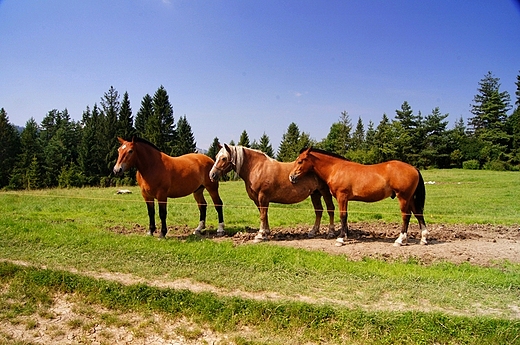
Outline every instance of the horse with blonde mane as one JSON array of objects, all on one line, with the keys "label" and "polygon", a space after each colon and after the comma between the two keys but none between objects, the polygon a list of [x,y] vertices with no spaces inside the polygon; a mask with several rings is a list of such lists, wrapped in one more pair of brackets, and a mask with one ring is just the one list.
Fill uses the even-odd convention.
[{"label": "horse with blonde mane", "polygon": [[370,165],[365,165],[349,161],[343,157],[321,150],[313,148],[308,148],[302,151],[294,163],[292,170],[288,176],[289,180],[296,185],[308,174],[315,174],[326,182],[333,196],[337,199],[340,209],[341,231],[337,241],[339,245],[344,244],[344,238],[348,237],[347,210],[349,201],[375,202],[389,197],[398,198],[403,222],[400,235],[395,241],[394,246],[407,245],[407,232],[412,212],[419,222],[421,234],[421,244],[427,244],[428,231],[425,223],[423,213],[426,193],[423,179],[419,170],[406,163],[396,160]]},{"label": "horse with blonde mane", "polygon": [[218,215],[218,223],[217,235],[224,235],[223,204],[218,192],[218,181],[210,180],[209,173],[214,163],[212,159],[206,155],[195,153],[186,154],[178,157],[172,157],[162,152],[153,144],[141,138],[134,137],[130,142],[118,137],[121,144],[118,150],[119,154],[117,161],[113,169],[114,174],[120,175],[133,166],[137,169],[136,177],[148,210],[149,222],[149,234],[153,235],[156,230],[154,202],[157,198],[161,223],[161,232],[160,237],[165,237],[167,232],[166,218],[167,214],[167,198],[178,198],[193,194],[199,209],[199,224],[194,233],[199,234],[205,227],[207,204],[203,194],[205,188],[207,189],[212,199]]},{"label": "horse with blonde mane", "polygon": [[256,205],[260,213],[260,228],[254,242],[267,241],[270,230],[268,219],[268,208],[270,202],[285,204],[291,204],[300,202],[310,196],[316,215],[314,226],[308,233],[309,237],[314,237],[319,230],[323,211],[321,200],[323,195],[329,217],[329,233],[334,234],[334,204],[328,186],[314,174],[309,174],[296,185],[286,179],[292,167],[292,163],[276,161],[260,151],[240,146],[224,145],[216,155],[214,164],[209,174],[211,180],[216,181],[220,177],[233,169],[244,181],[248,196]]}]

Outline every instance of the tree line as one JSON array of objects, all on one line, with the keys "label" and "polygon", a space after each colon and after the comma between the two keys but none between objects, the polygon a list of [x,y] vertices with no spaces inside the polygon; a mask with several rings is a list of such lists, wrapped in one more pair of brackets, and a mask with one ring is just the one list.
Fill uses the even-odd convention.
[{"label": "tree line", "polygon": [[[520,170],[520,73],[517,77],[514,107],[508,93],[500,90],[500,80],[489,71],[480,81],[470,109],[472,115],[465,124],[462,116],[452,128],[448,128],[447,114],[442,114],[438,106],[425,116],[419,112],[415,114],[410,104],[405,100],[392,119],[385,112],[377,125],[370,120],[366,127],[360,117],[354,126],[347,111],[341,113],[339,120],[331,125],[328,135],[320,141],[313,139],[309,133],[300,132],[297,123],[290,123],[275,153],[266,133],[251,142],[246,129],[241,133],[237,144],[257,149],[280,161],[293,161],[303,147],[315,146],[364,164],[371,164],[394,159],[405,161],[419,168],[456,168],[506,170]],[[137,135],[152,142],[164,152],[173,156],[196,152],[196,142],[186,115],[182,116],[175,123],[173,109],[167,91],[161,85],[153,95],[145,95],[135,116],[133,115],[128,93],[124,93],[122,98],[113,87],[103,94],[100,103],[86,108],[80,121],[72,120],[67,110],[59,111],[55,109],[48,112],[39,125],[32,117],[21,130],[12,125],[4,108],[0,108],[0,140],[4,143],[0,147],[0,188],[15,189],[35,189],[57,187],[103,186],[135,184],[135,172],[131,172],[120,178],[113,177],[111,170],[117,158],[118,137],[129,139]],[[214,159],[220,145],[219,138],[215,137],[206,154]]]}]

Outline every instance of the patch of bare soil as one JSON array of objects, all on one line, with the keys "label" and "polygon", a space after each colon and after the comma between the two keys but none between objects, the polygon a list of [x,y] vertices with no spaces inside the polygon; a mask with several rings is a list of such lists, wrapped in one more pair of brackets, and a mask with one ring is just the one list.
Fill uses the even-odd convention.
[{"label": "patch of bare soil", "polygon": [[[394,241],[400,234],[400,224],[380,222],[349,223],[349,237],[344,246],[336,246],[335,238],[327,238],[327,227],[322,227],[320,234],[311,239],[307,234],[310,227],[276,228],[272,229],[269,238],[270,243],[278,245],[322,251],[332,254],[345,255],[352,260],[360,260],[364,258],[374,258],[386,260],[405,260],[412,258],[426,264],[442,261],[457,263],[468,262],[472,264],[487,266],[504,260],[514,263],[520,263],[520,225],[509,226],[486,224],[474,224],[470,225],[460,224],[441,225],[437,224],[429,226],[428,245],[420,245],[420,233],[417,225],[412,223],[408,232],[408,245],[399,247],[392,246]],[[236,245],[240,245],[252,243],[258,229],[246,229],[246,232],[239,232],[223,239],[231,238]],[[193,230],[185,226],[170,227],[167,237],[187,238]],[[110,230],[122,234],[139,233],[146,233],[146,228],[137,224],[132,229],[115,227]],[[216,232],[210,228],[203,233],[204,237],[219,240],[216,236]]]},{"label": "patch of bare soil", "polygon": [[[486,266],[504,260],[520,264],[520,225],[508,226],[485,224],[464,225],[460,224],[440,225],[429,225],[428,245],[420,245],[420,233],[418,227],[411,225],[408,234],[408,246],[394,247],[393,243],[400,233],[400,224],[396,224],[380,222],[363,222],[349,224],[349,238],[344,246],[337,247],[334,238],[328,239],[326,228],[322,228],[319,235],[309,240],[307,234],[309,228],[273,229],[270,236],[272,242],[280,245],[322,251],[334,254],[345,255],[354,260],[359,260],[367,257],[388,260],[395,260],[412,258],[426,264],[441,261],[456,263],[468,262],[473,264]],[[255,233],[240,233],[233,236],[234,243],[247,243],[253,239]]]}]

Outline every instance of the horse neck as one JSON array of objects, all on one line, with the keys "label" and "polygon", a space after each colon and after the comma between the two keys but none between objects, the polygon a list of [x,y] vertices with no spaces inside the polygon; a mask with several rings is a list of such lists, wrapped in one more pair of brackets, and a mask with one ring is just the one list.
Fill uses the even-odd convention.
[{"label": "horse neck", "polygon": [[152,163],[161,161],[162,153],[154,148],[149,146],[145,144],[140,143],[140,144],[134,146],[134,150],[136,154],[135,164],[135,168],[142,174],[140,175],[145,175],[152,170],[156,169],[156,165]]},{"label": "horse neck", "polygon": [[235,156],[236,160],[235,164],[237,173],[242,179],[246,180],[251,172],[254,168],[258,161],[256,156],[260,154],[254,150],[239,146],[235,146]]},{"label": "horse neck", "polygon": [[327,179],[324,177],[330,176],[331,172],[335,169],[335,165],[340,159],[332,157],[322,154],[318,154],[314,153],[312,155],[313,169],[316,175],[323,180]]}]

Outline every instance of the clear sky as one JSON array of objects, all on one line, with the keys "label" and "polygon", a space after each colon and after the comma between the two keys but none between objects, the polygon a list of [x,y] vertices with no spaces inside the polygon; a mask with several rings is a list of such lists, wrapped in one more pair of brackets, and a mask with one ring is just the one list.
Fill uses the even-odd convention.
[{"label": "clear sky", "polygon": [[175,112],[175,121],[185,114],[192,128],[198,147],[207,149],[216,136],[221,142],[238,141],[241,131],[246,130],[251,141],[266,133],[276,149],[291,121],[317,141],[326,137],[333,122],[339,121],[341,111],[347,111],[354,125],[360,116],[366,127],[370,119],[377,125],[385,112],[391,119],[404,101],[408,101],[415,113],[429,114],[437,106],[443,114],[449,113],[450,129],[456,119],[471,117],[469,110],[481,79],[490,71],[501,80],[501,91],[508,91],[514,103],[516,87],[514,83],[520,70],[520,4],[512,0],[357,1],[187,0],[0,0],[0,106],[6,110],[11,123],[22,126],[32,117],[39,123],[50,109],[67,109],[74,120],[79,120],[87,106],[99,105],[101,97],[112,85],[121,95],[128,91],[134,117],[144,95],[154,93],[162,84],[167,91]]}]

